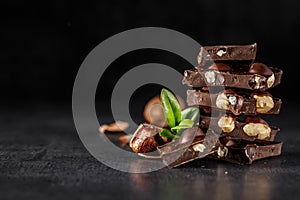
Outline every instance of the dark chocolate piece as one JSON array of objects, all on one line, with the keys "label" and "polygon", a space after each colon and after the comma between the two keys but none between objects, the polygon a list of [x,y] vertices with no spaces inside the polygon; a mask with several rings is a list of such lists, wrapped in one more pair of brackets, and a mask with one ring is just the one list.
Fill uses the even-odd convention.
[{"label": "dark chocolate piece", "polygon": [[250,67],[248,71],[248,73],[253,74],[258,74],[263,76],[270,77],[273,73],[271,69],[269,67],[262,63],[253,63]]},{"label": "dark chocolate piece", "polygon": [[194,88],[210,86],[219,86],[237,88],[252,90],[264,91],[270,88],[272,88],[280,84],[283,72],[281,69],[275,68],[269,67],[273,74],[274,75],[268,76],[257,74],[252,74],[246,71],[235,70],[231,71],[220,71],[208,69],[206,70],[200,70],[196,68],[189,70],[184,70],[184,77],[181,83]]},{"label": "dark chocolate piece", "polygon": [[276,156],[280,156],[282,147],[282,142],[255,140],[257,141],[248,141],[240,139],[235,139],[228,137],[222,137],[218,139],[222,145],[217,148],[219,149],[212,154],[208,155],[208,157],[233,163],[243,165],[248,164],[252,164],[254,161],[266,158]]},{"label": "dark chocolate piece", "polygon": [[[203,115],[200,116],[199,126],[200,128],[205,130],[209,128],[224,136],[229,136],[233,138],[238,138],[250,141],[253,141],[258,139],[263,140],[270,141],[274,141],[277,134],[280,130],[279,128],[274,126],[270,126],[265,122],[261,120],[252,120],[250,121],[247,117],[244,121],[240,120],[236,117],[231,115],[226,114],[221,116],[216,117],[212,117]],[[260,129],[256,130],[253,127],[254,131],[246,133],[245,131],[249,125],[253,126],[257,125]],[[244,129],[244,128],[246,124],[246,129]]]},{"label": "dark chocolate piece", "polygon": [[211,70],[226,71],[231,71],[233,70],[230,66],[223,63],[213,63],[212,65],[207,68],[207,69]]},{"label": "dark chocolate piece", "polygon": [[[197,105],[201,107],[209,107],[223,110],[230,113],[237,115],[243,114],[247,115],[270,114],[279,114],[282,102],[281,99],[266,95],[261,98],[258,95],[253,97],[249,95],[227,95],[222,92],[218,93],[212,93],[204,92],[197,90],[187,90],[187,102],[188,106],[195,106]],[[262,105],[266,107],[258,107]],[[261,102],[265,100],[267,102]],[[239,105],[238,107],[235,105]]]},{"label": "dark chocolate piece", "polygon": [[241,139],[233,138],[226,136],[222,136],[218,138],[217,134],[211,132],[205,136],[200,136],[196,137],[192,143],[181,143],[175,140],[164,145],[158,147],[158,152],[159,151],[164,164],[170,168],[177,167],[181,165],[192,161],[198,159],[205,157],[221,160],[233,163],[242,165],[247,164],[252,164],[256,160],[281,155],[282,142],[257,140],[253,141],[248,141]]},{"label": "dark chocolate piece", "polygon": [[152,152],[157,150],[157,146],[165,144],[165,143],[169,141],[167,139],[160,136],[159,134],[162,130],[162,128],[150,124],[145,123],[141,124],[140,124],[131,139],[129,145],[134,152],[139,153],[145,153]]},{"label": "dark chocolate piece", "polygon": [[206,135],[201,128],[197,127],[191,127],[193,128],[189,128],[185,130],[184,130],[180,137],[178,141],[180,143],[186,143],[191,142],[193,141],[195,137],[204,136]]},{"label": "dark chocolate piece", "polygon": [[206,134],[206,136],[196,136],[193,141],[183,143],[178,139],[172,141],[164,145],[157,148],[165,165],[169,167],[169,168],[176,167],[178,166],[199,158],[202,158],[216,151],[219,145],[217,145],[218,141],[218,136],[212,132]]},{"label": "dark chocolate piece", "polygon": [[233,66],[231,65],[244,66],[242,65],[248,66],[253,63],[256,57],[257,48],[257,44],[255,42],[254,44],[246,45],[225,45],[209,46],[205,46],[200,48],[200,52],[197,58],[198,59],[198,63],[200,67],[204,67],[209,65],[214,62],[221,62]]}]

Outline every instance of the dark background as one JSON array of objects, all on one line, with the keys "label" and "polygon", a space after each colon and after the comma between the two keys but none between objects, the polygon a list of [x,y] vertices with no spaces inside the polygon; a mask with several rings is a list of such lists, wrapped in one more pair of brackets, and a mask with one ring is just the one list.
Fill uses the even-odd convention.
[{"label": "dark background", "polygon": [[[281,67],[284,71],[282,84],[274,89],[273,94],[284,97],[285,102],[296,102],[295,92],[290,92],[298,82],[297,66],[296,62],[299,52],[298,48],[300,31],[299,26],[300,20],[297,1],[249,1],[245,2],[239,1],[186,1],[178,3],[173,1],[86,1],[57,1],[9,1],[1,2],[0,14],[1,22],[1,60],[0,85],[2,93],[1,102],[22,104],[29,103],[59,103],[70,104],[73,84],[77,71],[84,59],[93,48],[109,37],[122,31],[133,28],[148,26],[155,26],[169,28],[183,33],[191,37],[203,45],[232,44],[248,44],[258,42],[257,61],[263,62],[267,65]],[[103,80],[109,88],[122,72],[122,68],[128,68],[150,61],[159,61],[178,69],[185,63],[171,54],[164,54],[158,51],[147,51],[125,56],[112,67],[115,77],[108,76]]]},{"label": "dark background", "polygon": [[[202,197],[211,199],[219,197],[240,199],[254,195],[256,198],[279,199],[286,197],[297,199],[299,180],[299,149],[298,122],[299,102],[298,93],[299,77],[298,68],[300,24],[299,3],[293,0],[262,1],[258,0],[241,1],[235,0],[222,1],[210,0],[204,1],[188,0],[179,2],[142,0],[130,1],[62,1],[58,0],[46,1],[31,1],[13,0],[0,2],[0,58],[1,62],[0,75],[1,106],[0,117],[0,199],[12,199],[19,197],[33,199],[31,197],[65,199],[69,197],[73,199],[100,197],[100,199],[121,198],[139,198],[144,197],[162,199],[182,199],[186,194],[189,199]],[[283,69],[282,83],[270,91],[273,95],[282,98],[283,104],[280,116],[270,116],[270,123],[282,128],[277,140],[284,142],[282,157],[263,161],[250,167],[222,163],[199,161],[181,168],[140,175],[125,174],[111,169],[95,160],[85,149],[78,137],[73,123],[71,106],[72,102],[72,89],[76,74],[82,62],[92,49],[110,36],[129,29],[149,26],[163,27],[179,31],[191,37],[203,45],[238,44],[249,44],[254,42],[258,43],[257,61]],[[180,71],[189,64],[171,53],[154,50],[140,50],[122,56],[112,64],[100,82],[106,87],[104,93],[98,95],[100,114],[102,108],[108,112],[108,100],[114,85],[120,76],[134,66],[149,62],[158,62],[169,65]],[[141,89],[137,98],[145,98],[142,93],[150,96],[160,88],[147,86]],[[132,111],[139,117],[142,106]],[[111,117],[107,116],[103,120],[110,121]],[[232,194],[227,191],[240,191]],[[229,172],[228,176],[224,175],[224,171]],[[143,101],[134,101],[143,105]],[[117,185],[118,192],[114,191]]]}]

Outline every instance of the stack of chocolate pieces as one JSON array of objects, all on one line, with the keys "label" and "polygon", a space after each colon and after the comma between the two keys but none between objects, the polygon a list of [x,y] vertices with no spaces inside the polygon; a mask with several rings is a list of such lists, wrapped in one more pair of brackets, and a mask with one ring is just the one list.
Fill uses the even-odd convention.
[{"label": "stack of chocolate pieces", "polygon": [[169,139],[159,136],[163,128],[150,124],[144,123],[139,126],[132,138],[130,142],[130,146],[134,152],[140,153],[140,155],[154,151],[158,152],[158,156],[170,168],[204,157],[227,161],[233,163],[244,165],[249,164],[256,160],[281,155],[282,142],[275,141],[276,136],[280,129],[274,125],[270,125],[264,120],[265,116],[279,114],[282,102],[280,98],[273,97],[268,90],[279,84],[283,73],[281,69],[274,67],[269,67],[262,63],[255,62],[257,50],[257,43],[247,45],[206,46],[201,48],[198,57],[198,66],[184,71],[183,84],[188,86],[187,95],[187,105],[199,107],[200,113],[198,124],[194,127],[185,129],[178,139]]},{"label": "stack of chocolate pieces", "polygon": [[[250,164],[255,160],[272,156],[276,156],[281,154],[282,142],[278,142],[274,141],[279,128],[269,124],[264,120],[264,116],[279,114],[282,102],[281,99],[272,96],[268,90],[281,83],[282,70],[275,67],[269,67],[262,63],[255,62],[257,50],[257,43],[249,45],[210,46],[202,47],[198,56],[198,66],[185,71],[182,83],[190,87],[187,92],[187,102],[188,106],[199,106],[201,113],[199,121],[199,128],[207,133],[212,132],[216,133],[219,137],[216,145],[210,148],[209,157],[220,159],[240,164]],[[181,162],[171,164],[177,167]]]}]

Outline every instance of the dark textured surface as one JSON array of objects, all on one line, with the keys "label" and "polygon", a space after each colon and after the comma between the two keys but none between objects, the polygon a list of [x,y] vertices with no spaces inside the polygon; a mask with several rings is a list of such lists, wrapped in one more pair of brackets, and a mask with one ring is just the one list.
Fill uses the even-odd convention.
[{"label": "dark textured surface", "polygon": [[[281,116],[273,116],[279,121],[273,120],[282,128],[276,140],[284,141],[282,156],[257,161],[249,166],[241,166],[229,163],[205,159],[197,160],[180,167],[171,169],[166,168],[146,174],[129,174],[114,170],[102,164],[92,157],[83,146],[76,132],[72,119],[71,110],[63,107],[39,107],[31,110],[2,112],[0,116],[0,199],[109,199],[233,199],[281,199],[285,198],[292,199],[298,199],[300,194],[298,189],[300,182],[299,164],[300,158],[299,138],[296,120],[286,120],[292,109],[285,110]],[[110,139],[117,141],[117,135],[109,134]]]}]

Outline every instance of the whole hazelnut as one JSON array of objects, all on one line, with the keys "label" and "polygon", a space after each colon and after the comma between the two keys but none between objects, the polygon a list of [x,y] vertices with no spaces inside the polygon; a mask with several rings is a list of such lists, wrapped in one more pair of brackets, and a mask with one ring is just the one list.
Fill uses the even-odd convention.
[{"label": "whole hazelnut", "polygon": [[226,94],[223,92],[219,94],[218,95],[216,99],[216,106],[221,109],[227,109],[225,110],[229,109],[229,101]]},{"label": "whole hazelnut", "polygon": [[196,151],[203,152],[205,149],[206,148],[204,144],[198,143],[200,144],[197,144],[193,145],[193,150]]},{"label": "whole hazelnut", "polygon": [[245,119],[246,124],[243,128],[243,131],[249,136],[257,136],[258,139],[266,139],[264,138],[270,137],[271,129],[266,121],[261,118],[256,116],[252,117],[251,118],[250,116]]},{"label": "whole hazelnut", "polygon": [[220,85],[224,83],[224,79],[225,80],[223,75],[217,70],[209,70],[205,72],[204,75],[206,82],[211,85]]},{"label": "whole hazelnut", "polygon": [[227,115],[220,117],[220,119],[218,121],[218,125],[222,130],[223,132],[228,133],[233,131],[235,127],[235,122],[234,118],[228,115]]},{"label": "whole hazelnut", "polygon": [[207,83],[211,84],[215,83],[216,78],[216,74],[215,71],[206,71],[204,74],[204,76],[206,80]]},{"label": "whole hazelnut", "polygon": [[220,57],[221,57],[227,53],[226,50],[226,48],[222,48],[218,49],[219,50],[215,53]]},{"label": "whole hazelnut", "polygon": [[254,123],[250,122],[252,123],[246,123],[248,124],[244,125],[243,130],[248,136],[257,136],[257,139],[264,139],[268,137],[270,137],[271,129],[268,125],[261,123]]},{"label": "whole hazelnut", "polygon": [[274,102],[272,96],[271,96],[267,94],[253,94],[252,96],[256,101],[256,111],[259,113],[266,113],[271,110],[274,106]]},{"label": "whole hazelnut", "polygon": [[[157,126],[164,127],[168,127],[168,125],[164,115],[164,113],[161,101],[159,95],[155,95],[157,96],[152,97],[146,104],[144,108],[143,115],[146,122]],[[186,108],[185,107],[185,104],[182,98],[178,96],[176,96],[182,109]]]},{"label": "whole hazelnut", "polygon": [[216,99],[216,106],[221,109],[224,109],[229,110],[235,114],[239,114],[241,107],[242,109],[244,99],[243,98],[242,96],[238,95],[237,94],[237,93],[231,90],[226,90],[223,92],[219,93]]},{"label": "whole hazelnut", "polygon": [[267,88],[267,78],[264,76],[262,76],[258,74],[254,74],[250,79],[248,83],[251,88],[256,89],[262,89]]},{"label": "whole hazelnut", "polygon": [[275,81],[275,76],[273,73],[269,78],[268,76],[267,82],[267,86],[268,88],[272,87]]},{"label": "whole hazelnut", "polygon": [[228,152],[228,148],[226,147],[218,147],[217,153],[218,157],[222,158],[227,156]]}]

